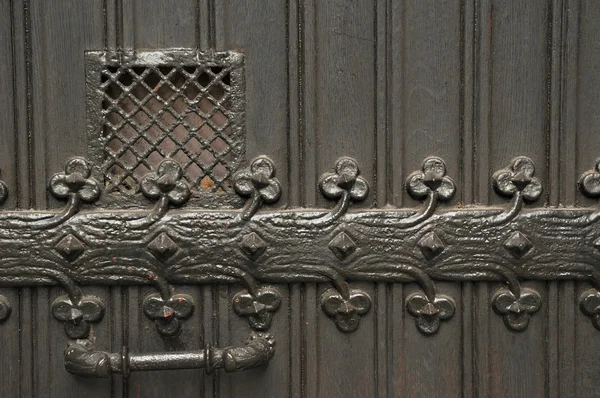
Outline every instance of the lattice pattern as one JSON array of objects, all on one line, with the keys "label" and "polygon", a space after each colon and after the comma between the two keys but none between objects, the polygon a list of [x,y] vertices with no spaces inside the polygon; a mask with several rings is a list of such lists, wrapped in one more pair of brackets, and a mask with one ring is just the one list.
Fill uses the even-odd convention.
[{"label": "lattice pattern", "polygon": [[162,160],[168,157],[179,162],[184,170],[184,177],[195,192],[232,192],[231,177],[235,170],[242,146],[241,137],[233,134],[236,119],[233,115],[232,102],[237,99],[232,93],[231,66],[225,65],[166,65],[162,66],[132,65],[108,65],[102,68],[101,83],[105,161],[102,167],[105,176],[107,192],[112,193],[132,194],[138,192],[139,181],[148,172],[155,169]]}]

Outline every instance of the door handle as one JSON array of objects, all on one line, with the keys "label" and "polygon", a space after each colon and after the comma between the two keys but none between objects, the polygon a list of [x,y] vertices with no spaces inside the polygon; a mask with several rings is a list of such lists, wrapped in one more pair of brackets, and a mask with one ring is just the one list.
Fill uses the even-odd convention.
[{"label": "door handle", "polygon": [[249,369],[267,366],[275,351],[275,341],[272,335],[265,333],[251,333],[244,346],[235,346],[223,348],[213,347],[208,343],[202,351],[187,351],[167,353],[157,353],[137,354],[129,353],[126,346],[121,352],[111,353],[95,350],[79,342],[74,342],[67,345],[64,355],[66,370],[75,375],[87,377],[108,377],[112,374],[122,374],[127,378],[132,371],[140,371],[190,369],[204,368],[209,375],[216,369],[224,368],[228,372],[237,372]]}]

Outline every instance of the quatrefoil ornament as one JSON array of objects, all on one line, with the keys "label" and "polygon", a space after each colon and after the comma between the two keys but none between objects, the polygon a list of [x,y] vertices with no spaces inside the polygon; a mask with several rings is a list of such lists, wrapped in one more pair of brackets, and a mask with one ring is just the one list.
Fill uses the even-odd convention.
[{"label": "quatrefoil ornament", "polygon": [[590,318],[594,327],[600,330],[600,292],[595,290],[588,290],[581,296],[580,301],[580,307],[583,313]]},{"label": "quatrefoil ornament", "polygon": [[512,160],[511,164],[506,168],[496,171],[493,176],[493,185],[495,189],[499,194],[510,198],[519,192],[525,201],[532,202],[538,199],[542,192],[542,185],[539,179],[534,176],[535,172],[535,166],[533,162],[529,157],[521,156]]},{"label": "quatrefoil ornament", "polygon": [[176,336],[181,330],[181,320],[187,319],[192,315],[194,308],[193,300],[189,295],[181,294],[175,294],[167,299],[163,299],[160,294],[156,293],[145,297],[143,304],[143,308],[144,312],[150,319],[154,320],[158,331],[161,335],[168,336]]},{"label": "quatrefoil ornament", "polygon": [[338,160],[335,167],[335,172],[325,173],[321,178],[319,182],[320,189],[324,196],[332,200],[337,200],[347,195],[350,200],[354,202],[362,201],[367,197],[369,189],[368,182],[362,177],[358,175],[360,171],[357,163],[354,159],[345,157]]},{"label": "quatrefoil ornament", "polygon": [[578,186],[581,191],[586,195],[592,197],[600,197],[600,157],[595,162],[594,168],[583,173],[578,181]]},{"label": "quatrefoil ornament", "polygon": [[408,192],[414,199],[421,200],[435,193],[440,201],[446,201],[451,199],[455,193],[456,189],[455,183],[450,177],[446,175],[446,164],[441,158],[432,156],[425,159],[422,164],[421,171],[415,171],[406,179],[406,188]]},{"label": "quatrefoil ornament", "polygon": [[183,171],[180,164],[174,160],[170,159],[165,159],[160,164],[156,172],[149,172],[141,180],[140,188],[143,195],[150,199],[160,199],[173,205],[183,205],[190,195],[190,189],[183,179]]},{"label": "quatrefoil ornament", "polygon": [[246,317],[251,328],[255,330],[263,331],[269,329],[273,315],[280,307],[282,298],[278,290],[264,287],[258,290],[254,296],[250,294],[247,290],[240,291],[233,297],[233,308],[238,315]]},{"label": "quatrefoil ornament", "polygon": [[439,329],[441,321],[447,321],[454,315],[456,307],[454,301],[448,297],[441,295],[437,295],[432,301],[424,293],[418,292],[412,294],[407,298],[406,305],[408,312],[415,317],[415,322],[417,327],[420,332],[426,335],[430,335],[436,333]]},{"label": "quatrefoil ornament", "polygon": [[372,306],[371,299],[367,293],[360,290],[350,290],[349,297],[345,298],[335,289],[329,289],[322,294],[321,301],[321,305],[323,310],[326,315],[333,319],[338,329],[343,332],[350,332],[354,331],[359,327],[361,316],[367,313]]},{"label": "quatrefoil ornament", "polygon": [[532,289],[522,288],[519,295],[517,295],[507,289],[502,289],[496,293],[492,300],[494,308],[504,319],[505,325],[509,328],[515,331],[522,331],[527,328],[531,316],[540,309],[542,302],[539,293]]},{"label": "quatrefoil ornament", "polygon": [[269,204],[277,202],[281,195],[281,185],[275,176],[275,165],[269,158],[262,156],[253,160],[249,168],[238,171],[234,176],[234,188],[237,193],[242,196],[249,197],[250,199],[242,212],[241,219],[248,220],[256,213],[263,203]]},{"label": "quatrefoil ornament", "polygon": [[99,298],[91,296],[82,297],[78,302],[73,302],[68,296],[60,296],[52,303],[52,315],[59,321],[63,322],[65,331],[69,338],[74,339],[79,339],[88,337],[91,328],[90,324],[98,322],[102,319],[104,312],[104,306],[102,302]]},{"label": "quatrefoil ornament", "polygon": [[65,166],[63,173],[58,173],[53,175],[50,180],[49,185],[50,192],[57,198],[62,199],[73,197],[84,202],[89,203],[96,201],[99,197],[101,192],[100,184],[95,179],[91,178],[91,168],[88,162],[79,156],[68,161]]}]

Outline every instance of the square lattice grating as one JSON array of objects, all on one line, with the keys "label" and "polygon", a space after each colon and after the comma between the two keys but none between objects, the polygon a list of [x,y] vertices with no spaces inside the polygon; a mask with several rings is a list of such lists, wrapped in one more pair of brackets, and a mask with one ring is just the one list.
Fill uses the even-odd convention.
[{"label": "square lattice grating", "polygon": [[133,59],[129,62],[113,63],[107,62],[99,65],[100,81],[97,91],[101,98],[101,128],[103,159],[99,165],[104,176],[107,193],[130,195],[139,192],[139,182],[146,173],[156,168],[165,157],[177,160],[184,170],[184,176],[195,194],[212,194],[232,192],[232,175],[236,170],[243,154],[244,140],[241,131],[243,100],[240,94],[237,70],[241,64],[228,61],[228,57],[200,62],[186,62],[185,57],[179,57],[177,62],[158,63],[154,62],[142,63],[138,53],[138,59]]}]

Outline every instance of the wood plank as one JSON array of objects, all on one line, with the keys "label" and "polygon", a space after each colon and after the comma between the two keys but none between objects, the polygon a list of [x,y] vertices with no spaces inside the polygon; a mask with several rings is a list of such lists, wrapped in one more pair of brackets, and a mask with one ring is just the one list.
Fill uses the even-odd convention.
[{"label": "wood plank", "polygon": [[8,303],[11,309],[11,313],[9,317],[0,323],[2,334],[0,341],[0,373],[2,380],[0,384],[0,396],[6,397],[13,396],[19,396],[26,393],[27,385],[22,384],[20,368],[21,362],[21,354],[27,354],[27,349],[22,347],[21,340],[19,323],[21,314],[19,290],[15,288],[13,289],[1,289],[0,294]]},{"label": "wood plank", "polygon": [[[481,392],[493,396],[542,397],[547,396],[546,371],[547,352],[545,348],[546,340],[546,335],[549,325],[545,316],[543,308],[531,317],[528,328],[525,333],[514,332],[505,326],[502,317],[495,314],[490,306],[491,315],[489,319],[489,336],[488,341],[490,358],[489,390]],[[524,285],[535,289],[542,296],[543,307],[548,305],[546,286],[545,282],[529,282]],[[489,299],[489,303],[496,289],[491,289]]]},{"label": "wood plank", "polygon": [[[375,317],[376,307],[372,307],[366,315],[361,316],[359,328],[351,333],[343,333],[338,330],[334,322],[321,309],[317,308],[317,323],[316,335],[308,337],[308,350],[317,350],[319,364],[317,378],[317,397],[371,397],[376,395],[374,356],[376,351],[375,336]],[[365,292],[373,299],[374,295],[374,283],[353,283],[350,288],[359,289]],[[330,285],[321,285],[320,293],[328,289]]]},{"label": "wood plank", "polygon": [[17,134],[19,110],[17,104],[17,83],[15,73],[16,60],[14,56],[16,27],[13,18],[14,6],[12,2],[5,1],[0,3],[0,35],[3,39],[0,43],[0,92],[6,93],[0,97],[0,179],[7,184],[9,191],[9,197],[3,206],[8,207],[14,207],[18,204],[19,192],[18,186],[19,166],[19,148]]},{"label": "wood plank", "polygon": [[[374,106],[376,85],[375,76],[375,9],[372,2],[350,2],[343,0],[327,0],[316,2],[316,36],[317,47],[314,52],[307,51],[307,57],[316,57],[316,69],[313,75],[307,75],[307,80],[316,83],[316,141],[306,148],[307,153],[314,153],[316,157],[316,179],[323,173],[332,169],[338,157],[347,156],[357,159],[362,175],[372,182],[374,177],[375,125],[375,111]],[[373,189],[364,203],[352,205],[358,207],[370,207],[374,196]],[[317,202],[321,205],[330,206],[327,201],[319,197]],[[309,157],[305,162],[313,162]],[[307,185],[313,182],[306,180]]]},{"label": "wood plank", "polygon": [[[296,169],[301,166],[297,163],[288,165],[288,68],[288,27],[286,23],[288,10],[285,1],[276,2],[267,7],[257,7],[255,3],[240,4],[239,2],[230,0],[218,2],[222,12],[217,17],[220,35],[218,39],[220,50],[241,49],[245,56],[244,62],[246,90],[245,94],[246,106],[245,130],[246,134],[246,158],[248,162],[256,156],[265,155],[271,158],[275,163],[277,171],[277,178],[285,188],[288,184],[288,167]],[[284,188],[282,197],[276,207],[289,202],[288,190]]]},{"label": "wood plank", "polygon": [[[572,34],[578,33],[578,51],[574,58],[578,63],[576,67],[576,75],[571,77],[572,81],[571,85],[577,85],[571,94],[575,96],[577,102],[575,111],[576,119],[570,126],[575,131],[571,131],[571,136],[576,144],[576,172],[578,177],[582,172],[594,168],[596,159],[600,157],[600,114],[600,110],[596,105],[600,100],[600,75],[597,70],[600,66],[600,41],[593,39],[600,37],[600,25],[597,20],[600,16],[600,8],[594,1],[584,0],[579,3],[579,30]],[[575,200],[583,206],[597,206],[597,199],[587,199],[579,191]]]},{"label": "wood plank", "polygon": [[[396,2],[393,6],[393,25],[404,25],[403,30],[394,32],[394,42],[403,47],[395,51],[392,60],[393,73],[392,120],[393,140],[401,140],[399,147],[402,151],[392,155],[393,168],[395,176],[393,184],[394,194],[398,203],[407,206],[416,206],[417,202],[411,199],[404,189],[404,180],[412,172],[420,169],[423,160],[427,157],[433,155],[443,158],[446,163],[448,173],[460,187],[463,183],[460,169],[461,159],[461,116],[460,112],[461,96],[461,51],[460,2],[449,0],[440,1],[431,0],[415,2]],[[457,202],[461,194],[456,194],[453,202]]]},{"label": "wood plank", "polygon": [[[513,1],[493,2],[491,17],[491,41],[492,45],[491,62],[491,123],[489,136],[491,173],[509,164],[512,158],[523,155],[531,158],[536,166],[535,175],[547,184],[548,84],[548,32],[549,5],[531,2]],[[491,203],[502,203],[504,199],[492,194]],[[548,186],[545,186],[545,193],[538,203],[547,202]]]},{"label": "wood plank", "polygon": [[[222,396],[239,397],[264,397],[271,396],[284,397],[290,393],[290,371],[291,361],[299,359],[290,357],[290,336],[293,332],[286,313],[289,308],[290,295],[287,285],[273,285],[282,295],[281,307],[274,315],[268,333],[272,334],[276,341],[276,349],[275,354],[266,369],[254,369],[238,373],[228,374],[221,372],[221,385],[228,385],[228,394],[222,393]],[[222,341],[221,345],[242,345],[252,331],[246,319],[238,316],[234,311],[230,311],[228,318],[230,334],[228,341]],[[237,285],[232,285],[227,299],[230,304],[235,294],[244,288]]]},{"label": "wood plank", "polygon": [[[402,363],[404,388],[395,392],[408,397],[447,397],[449,392],[457,392],[461,390],[461,323],[462,309],[459,302],[455,301],[456,305],[456,313],[450,320],[441,322],[439,331],[434,336],[425,336],[417,329],[414,318],[405,311],[406,297],[413,292],[422,290],[413,284],[405,285],[403,299],[397,303],[402,303],[402,307],[396,310],[395,316],[404,318],[402,329],[397,329],[397,333],[402,334],[403,340],[398,343],[406,346],[399,352],[394,350],[394,358],[396,363]],[[459,284],[451,283],[436,283],[437,293],[446,295],[455,299],[460,296],[461,289]],[[402,313],[397,312],[401,309]]]},{"label": "wood plank", "polygon": [[[175,0],[167,2],[160,0],[121,0],[123,4],[123,13],[124,24],[125,36],[124,48],[147,49],[190,48],[195,47],[197,42],[196,24],[198,16],[196,12],[197,0]],[[134,26],[127,26],[128,22]]]},{"label": "wood plank", "polygon": [[[574,333],[569,335],[571,344],[567,345],[566,349],[575,348],[574,355],[575,361],[572,362],[572,375],[574,375],[574,383],[572,378],[567,379],[565,388],[572,387],[573,389],[568,393],[574,396],[585,398],[598,397],[599,392],[598,385],[598,360],[600,349],[600,340],[598,337],[598,330],[593,325],[589,317],[585,316],[581,311],[577,311],[574,315],[575,323],[575,329]],[[578,300],[582,293],[591,288],[590,284],[581,282],[576,285],[574,300]],[[565,332],[569,333],[572,331],[566,328]],[[565,354],[568,362],[568,353]]]},{"label": "wood plank", "polygon": [[[34,168],[35,189],[37,201],[37,208],[43,208],[47,198],[46,182],[52,174],[64,169],[64,164],[69,157],[85,155],[87,149],[84,50],[103,49],[103,23],[102,2],[95,0],[87,0],[72,2],[59,0],[40,1],[32,1],[30,10],[31,24],[31,56],[33,104],[32,129]],[[58,201],[51,199],[50,203],[56,205]]]}]

